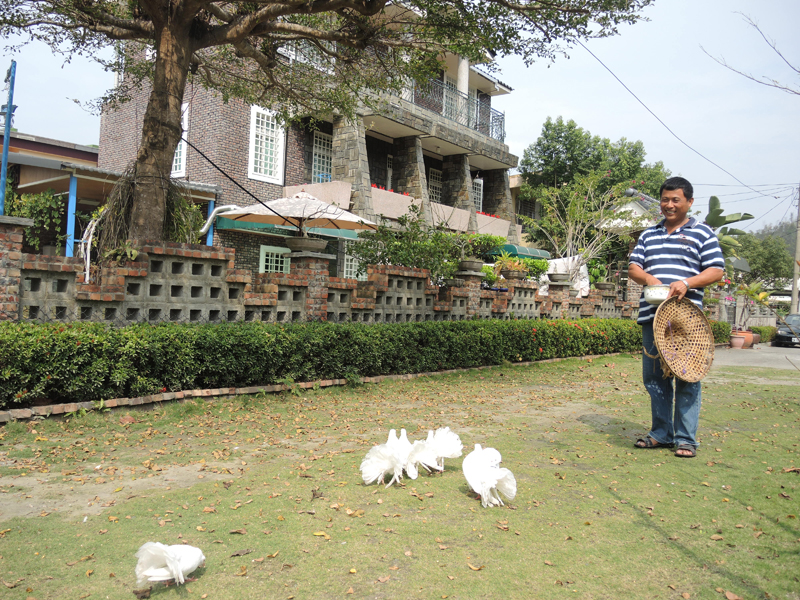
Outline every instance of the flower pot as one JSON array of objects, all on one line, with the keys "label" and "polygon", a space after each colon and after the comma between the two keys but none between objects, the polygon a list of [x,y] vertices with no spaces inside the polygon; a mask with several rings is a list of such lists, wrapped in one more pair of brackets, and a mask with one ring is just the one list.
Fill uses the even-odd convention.
[{"label": "flower pot", "polygon": [[759,333],[755,333],[754,331],[753,335],[754,339],[753,340],[753,344],[759,344],[761,341],[761,336]]},{"label": "flower pot", "polygon": [[612,282],[599,282],[595,283],[595,288],[599,290],[611,291],[615,290],[616,285]]},{"label": "flower pot", "polygon": [[285,240],[288,248],[294,252],[321,252],[326,248],[328,241],[320,238],[298,237],[290,237]]},{"label": "flower pot", "polygon": [[733,334],[731,334],[730,339],[730,347],[734,349],[743,349],[745,339],[744,336]]},{"label": "flower pot", "polygon": [[523,279],[527,276],[525,271],[509,270],[501,270],[501,274],[504,278],[509,279]]},{"label": "flower pot", "polygon": [[748,348],[752,347],[753,343],[753,332],[749,330],[741,331],[737,333],[744,337],[744,344],[743,348]]},{"label": "flower pot", "polygon": [[565,273],[551,273],[547,275],[549,280],[552,282],[568,282],[571,278],[569,274]]},{"label": "flower pot", "polygon": [[467,258],[459,262],[459,267],[458,267],[460,271],[464,271],[481,272],[484,262],[480,260],[471,258]]}]

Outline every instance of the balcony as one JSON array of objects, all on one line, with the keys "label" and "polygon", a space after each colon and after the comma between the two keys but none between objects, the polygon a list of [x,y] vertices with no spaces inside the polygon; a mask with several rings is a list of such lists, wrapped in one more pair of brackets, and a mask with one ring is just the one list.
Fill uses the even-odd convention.
[{"label": "balcony", "polygon": [[448,119],[475,130],[500,142],[504,142],[505,134],[505,119],[503,113],[491,108],[488,96],[486,102],[470,97],[438,80],[431,80],[422,84],[418,84],[412,89],[406,89],[402,96],[404,100],[441,115]]}]

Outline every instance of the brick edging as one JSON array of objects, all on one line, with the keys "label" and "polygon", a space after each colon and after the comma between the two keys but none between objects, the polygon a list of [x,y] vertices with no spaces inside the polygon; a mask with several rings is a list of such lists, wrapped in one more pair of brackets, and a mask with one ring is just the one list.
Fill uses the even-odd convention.
[{"label": "brick edging", "polygon": [[[0,424],[17,420],[26,420],[36,417],[47,417],[57,415],[64,415],[82,410],[86,411],[112,409],[127,407],[144,406],[163,402],[196,398],[234,397],[240,395],[263,393],[274,393],[291,390],[291,386],[280,384],[234,388],[224,388],[168,392],[133,398],[118,398],[114,399],[50,405],[21,409],[11,409],[0,412]],[[379,383],[385,381],[409,380],[424,377],[459,373],[464,371],[494,368],[503,365],[484,365],[475,367],[406,374],[384,375],[360,378],[362,383]],[[536,364],[560,362],[565,360],[576,359],[582,360],[616,356],[621,353],[577,356],[511,363],[515,367],[530,366]],[[306,382],[296,382],[297,386],[302,389],[309,389],[317,386],[321,388],[348,384],[347,379],[329,379]]]}]

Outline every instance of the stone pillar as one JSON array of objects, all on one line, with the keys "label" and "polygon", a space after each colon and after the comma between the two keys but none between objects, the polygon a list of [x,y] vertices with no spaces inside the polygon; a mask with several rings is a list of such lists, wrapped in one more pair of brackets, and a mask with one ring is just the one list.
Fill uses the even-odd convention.
[{"label": "stone pillar", "polygon": [[469,211],[470,216],[467,231],[473,233],[477,232],[477,221],[475,204],[473,194],[469,163],[466,155],[452,155],[444,157],[442,177],[442,196],[444,204]]},{"label": "stone pillar", "polygon": [[425,222],[432,226],[432,218],[421,140],[417,135],[394,139],[394,156],[393,169],[394,189],[400,193],[405,193],[422,203],[423,213]]},{"label": "stone pillar", "polygon": [[503,219],[511,221],[507,238],[511,244],[517,244],[521,242],[516,226],[516,216],[511,195],[508,171],[507,169],[495,169],[481,172],[484,182],[484,211],[493,214]]},{"label": "stone pillar", "polygon": [[481,296],[481,282],[483,275],[478,273],[468,274],[464,272],[460,272],[458,276],[464,280],[468,295],[467,297],[466,316],[469,320],[475,318],[479,315]]},{"label": "stone pillar", "polygon": [[363,121],[357,116],[355,122],[348,122],[343,116],[336,116],[333,123],[332,160],[332,179],[351,183],[351,204],[348,210],[368,220],[375,221],[376,217],[372,201],[371,184],[364,126]]},{"label": "stone pillar", "polygon": [[306,319],[314,321],[327,321],[327,305],[329,274],[329,260],[334,256],[310,252],[288,253],[291,258],[291,273],[299,275],[307,281],[306,312]]},{"label": "stone pillar", "polygon": [[0,320],[17,320],[19,316],[21,281],[22,252],[24,228],[33,226],[34,223],[32,219],[4,216],[0,215]]}]

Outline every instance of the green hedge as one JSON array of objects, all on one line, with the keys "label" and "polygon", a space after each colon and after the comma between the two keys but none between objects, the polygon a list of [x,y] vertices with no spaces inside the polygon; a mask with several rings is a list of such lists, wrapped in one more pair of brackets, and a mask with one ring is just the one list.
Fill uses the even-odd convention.
[{"label": "green hedge", "polygon": [[750,329],[755,333],[760,334],[761,338],[761,343],[766,343],[771,342],[774,338],[777,332],[777,327],[771,326],[752,326]]},{"label": "green hedge", "polygon": [[726,322],[722,322],[711,320],[709,320],[713,334],[715,343],[720,344],[729,343],[729,341],[731,330],[731,324]]},{"label": "green hedge", "polygon": [[[641,328],[632,320],[585,319],[578,321],[554,320],[483,320],[394,324],[360,324],[302,323],[286,325],[255,323],[203,325],[181,324],[135,325],[119,329],[96,323],[49,324],[0,322],[0,407],[12,407],[42,399],[57,403],[139,396],[166,391],[275,384],[288,377],[296,381],[412,373],[554,358],[638,350],[641,346]],[[723,325],[728,328],[722,337],[727,340],[730,330],[728,324],[714,324],[716,338]]]}]

